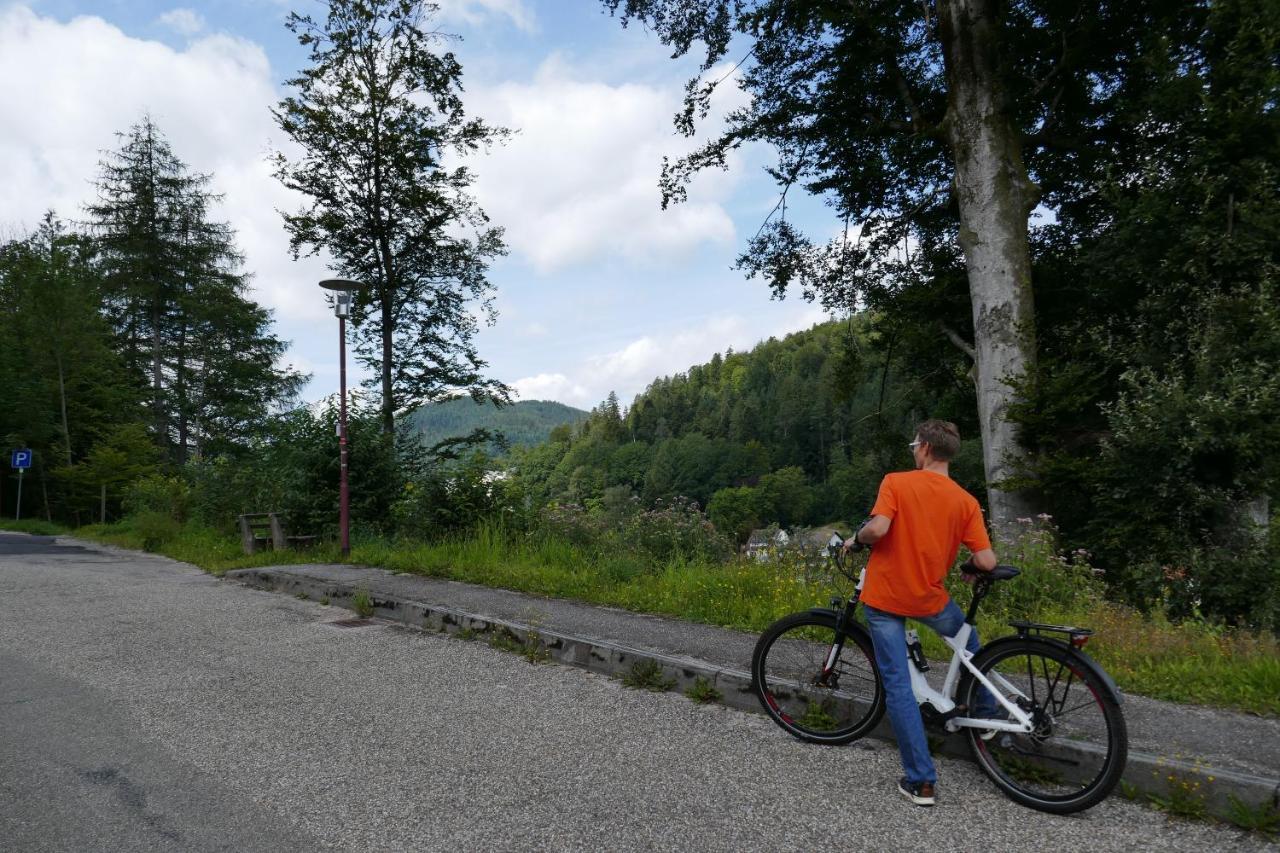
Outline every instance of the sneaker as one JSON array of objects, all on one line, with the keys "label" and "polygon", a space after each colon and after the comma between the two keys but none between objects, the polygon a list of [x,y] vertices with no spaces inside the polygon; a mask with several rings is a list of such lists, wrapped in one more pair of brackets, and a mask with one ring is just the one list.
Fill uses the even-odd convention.
[{"label": "sneaker", "polygon": [[910,783],[905,777],[899,780],[898,790],[915,805],[924,806],[933,806],[935,802],[935,784],[931,782]]}]

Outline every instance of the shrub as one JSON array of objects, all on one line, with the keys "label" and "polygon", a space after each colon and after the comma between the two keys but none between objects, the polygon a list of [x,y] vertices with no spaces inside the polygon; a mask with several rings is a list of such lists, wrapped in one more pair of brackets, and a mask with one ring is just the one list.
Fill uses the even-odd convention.
[{"label": "shrub", "polygon": [[131,524],[134,530],[141,540],[144,550],[151,552],[157,551],[167,543],[177,538],[181,532],[181,524],[171,515],[165,512],[150,510],[138,513],[131,518]]},{"label": "shrub", "polygon": [[192,487],[182,477],[153,474],[135,482],[126,491],[123,507],[127,514],[157,513],[165,515],[182,524],[190,517],[193,498]]},{"label": "shrub", "polygon": [[653,509],[641,511],[630,517],[622,528],[621,534],[626,544],[643,551],[662,563],[675,558],[690,560],[721,561],[727,558],[734,552],[730,541],[717,531],[695,504],[683,498],[678,497],[669,502],[657,500]]}]

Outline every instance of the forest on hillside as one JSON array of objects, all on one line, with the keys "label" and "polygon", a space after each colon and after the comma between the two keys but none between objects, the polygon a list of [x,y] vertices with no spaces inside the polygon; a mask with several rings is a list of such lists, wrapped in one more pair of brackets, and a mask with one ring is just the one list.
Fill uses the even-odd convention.
[{"label": "forest on hillside", "polygon": [[522,400],[500,406],[491,401],[477,402],[467,395],[422,405],[405,416],[411,430],[416,431],[426,444],[433,444],[443,440],[468,436],[478,429],[495,434],[495,440],[488,443],[485,448],[492,454],[501,455],[509,446],[527,446],[544,442],[554,428],[563,425],[576,425],[587,417],[587,412],[554,401]]}]

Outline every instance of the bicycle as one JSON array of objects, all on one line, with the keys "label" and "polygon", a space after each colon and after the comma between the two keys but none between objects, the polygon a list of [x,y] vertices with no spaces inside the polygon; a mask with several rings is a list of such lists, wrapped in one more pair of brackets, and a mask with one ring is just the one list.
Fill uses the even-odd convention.
[{"label": "bicycle", "polygon": [[[995,583],[1015,578],[1021,570],[1004,564],[987,573],[968,566],[975,586],[963,627],[954,638],[942,638],[953,651],[940,691],[924,676],[929,667],[914,629],[907,633],[912,687],[927,724],[940,724],[948,732],[964,731],[977,765],[1009,798],[1029,807],[1058,815],[1082,811],[1105,799],[1119,781],[1127,761],[1128,741],[1120,693],[1111,677],[1082,649],[1093,633],[1091,629],[1023,621],[1010,622],[1017,633],[992,640],[971,655],[965,648],[980,605]],[[866,568],[855,579],[837,548],[834,561],[838,570],[856,585],[848,599],[833,597],[830,608],[815,608],[784,617],[763,631],[752,657],[752,685],[767,714],[785,730],[803,741],[832,745],[848,743],[873,731],[885,712],[884,693],[868,630],[855,619]],[[995,717],[973,718],[965,715],[978,704],[982,688],[990,691],[999,709]]]}]

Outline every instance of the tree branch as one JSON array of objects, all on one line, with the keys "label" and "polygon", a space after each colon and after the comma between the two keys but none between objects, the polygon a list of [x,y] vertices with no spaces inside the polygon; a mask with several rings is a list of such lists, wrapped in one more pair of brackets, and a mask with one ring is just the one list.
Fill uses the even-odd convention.
[{"label": "tree branch", "polygon": [[976,362],[976,352],[973,346],[966,341],[945,323],[940,320],[938,324],[942,331],[951,342],[971,359]]}]

